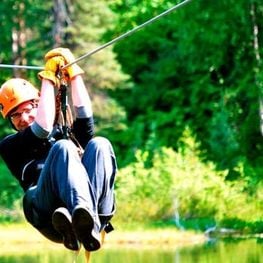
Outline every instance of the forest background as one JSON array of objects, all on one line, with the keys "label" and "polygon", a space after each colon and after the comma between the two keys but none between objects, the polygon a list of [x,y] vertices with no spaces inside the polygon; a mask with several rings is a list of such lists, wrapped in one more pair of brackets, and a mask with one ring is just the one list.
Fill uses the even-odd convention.
[{"label": "forest background", "polygon": [[[214,225],[235,228],[249,232],[263,232],[263,221],[262,142],[260,109],[263,81],[262,58],[263,52],[263,4],[261,0],[241,0],[193,1],[121,41],[78,63],[85,71],[84,78],[92,98],[95,115],[96,134],[108,137],[112,142],[117,156],[119,171],[116,182],[117,213],[115,219],[116,223],[171,225],[182,228],[192,228],[204,230]],[[96,48],[177,4],[180,1],[148,0],[88,0],[27,0],[23,1],[1,0],[0,7],[1,36],[0,41],[0,64],[44,66],[44,53],[57,46],[68,47],[78,57]],[[1,160],[0,167],[0,222],[22,220],[21,198],[23,193]],[[38,87],[37,71],[0,68],[0,84],[10,77],[22,77],[31,81]],[[12,131],[9,123],[1,118],[0,123],[0,136],[4,137]]]}]

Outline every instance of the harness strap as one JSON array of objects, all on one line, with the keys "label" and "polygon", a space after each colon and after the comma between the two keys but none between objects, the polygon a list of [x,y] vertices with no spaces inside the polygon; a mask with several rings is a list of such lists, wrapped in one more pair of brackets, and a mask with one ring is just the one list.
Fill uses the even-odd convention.
[{"label": "harness strap", "polygon": [[84,151],[82,147],[76,138],[72,131],[73,125],[73,117],[71,109],[69,104],[68,103],[68,98],[67,94],[68,88],[68,84],[64,77],[60,78],[61,83],[56,96],[56,114],[54,124],[56,124],[60,127],[62,128],[62,135],[64,139],[68,139],[72,140],[77,147],[79,153],[81,157]]}]

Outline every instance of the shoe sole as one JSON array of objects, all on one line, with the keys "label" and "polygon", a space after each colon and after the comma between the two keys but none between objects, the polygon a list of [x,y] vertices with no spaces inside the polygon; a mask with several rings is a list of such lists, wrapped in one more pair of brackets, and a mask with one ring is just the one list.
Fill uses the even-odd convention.
[{"label": "shoe sole", "polygon": [[63,243],[66,248],[76,251],[80,249],[80,248],[79,244],[72,227],[71,223],[65,215],[61,212],[55,212],[53,215],[52,219],[52,223],[56,231],[60,233],[62,235],[63,239]]},{"label": "shoe sole", "polygon": [[93,235],[94,222],[93,218],[87,210],[83,208],[78,208],[73,212],[72,221],[73,228],[79,241],[83,244],[84,248],[89,251],[93,251],[98,250],[101,246],[100,241],[96,238],[94,234]]}]

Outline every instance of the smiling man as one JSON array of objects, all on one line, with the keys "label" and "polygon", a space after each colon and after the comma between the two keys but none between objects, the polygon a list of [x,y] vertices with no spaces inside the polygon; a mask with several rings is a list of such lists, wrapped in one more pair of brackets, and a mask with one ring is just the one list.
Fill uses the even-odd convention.
[{"label": "smiling man", "polygon": [[[48,52],[45,57],[46,61],[45,69],[38,74],[42,84],[40,92],[29,82],[20,78],[15,78],[8,80],[0,87],[0,104],[3,117],[9,119],[12,126],[17,132],[6,137],[0,142],[0,154],[13,175],[19,182],[25,193],[23,200],[23,206],[26,219],[45,236],[55,242],[64,243],[65,247],[72,250],[79,250],[81,242],[87,251],[95,251],[101,247],[100,232],[109,229],[109,222],[115,211],[114,184],[116,169],[116,159],[110,142],[105,138],[94,136],[94,123],[90,98],[82,77],[83,71],[76,63],[65,69],[63,73],[67,78],[70,84],[71,95],[76,118],[71,126],[67,127],[77,140],[77,144],[69,139],[64,139],[62,126],[56,122],[57,118],[56,96],[59,92],[60,84],[57,74],[65,64],[70,63],[75,59],[70,50],[65,48],[57,48]],[[83,154],[79,153],[79,145],[83,148]]]}]

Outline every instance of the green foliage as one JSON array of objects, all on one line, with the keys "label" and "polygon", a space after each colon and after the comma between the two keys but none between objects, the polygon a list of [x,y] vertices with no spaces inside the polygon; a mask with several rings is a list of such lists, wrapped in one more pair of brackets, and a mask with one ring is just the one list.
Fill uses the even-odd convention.
[{"label": "green foliage", "polygon": [[16,200],[20,197],[21,197],[22,192],[17,182],[11,175],[9,171],[6,167],[2,160],[1,159],[0,168],[0,179],[1,183],[0,200],[0,206],[3,207],[7,207],[11,208],[14,207],[14,204]]},{"label": "green foliage", "polygon": [[[43,64],[43,55],[38,50],[45,50],[50,44],[50,35],[47,28],[51,26],[50,15],[50,10],[52,6],[52,1],[27,0],[22,2],[14,0],[2,0],[0,7],[0,19],[2,24],[1,31],[1,41],[0,46],[1,48],[0,63],[7,64],[36,65],[35,66]],[[35,71],[15,70],[1,68],[0,82],[1,83],[12,76],[30,78],[35,83],[37,78]]]},{"label": "green foliage", "polygon": [[172,176],[165,168],[161,166],[161,162],[165,159],[165,152],[156,155],[156,158],[152,169],[145,168],[145,162],[147,162],[148,152],[144,152],[138,151],[136,154],[136,162],[128,167],[122,169],[120,173],[116,184],[118,204],[118,216],[121,221],[146,221],[158,218],[167,218],[173,212],[169,210],[172,206],[173,201],[172,196],[172,190],[170,186],[172,182]]},{"label": "green foliage", "polygon": [[[235,166],[246,158],[247,163],[255,167],[259,165],[262,153],[262,138],[259,127],[258,84],[255,80],[255,70],[261,72],[255,57],[253,29],[254,25],[251,14],[252,2],[243,0],[238,2],[233,1],[194,1],[145,28],[116,45],[114,49],[125,72],[130,75],[134,84],[131,88],[114,95],[127,111],[127,120],[130,125],[125,137],[129,148],[138,149],[143,148],[154,133],[156,147],[163,146],[178,148],[178,140],[186,127],[190,127],[200,142],[201,155],[203,160],[214,161],[217,169],[228,170],[227,179],[237,178],[242,175],[234,172]],[[160,1],[117,1],[113,7],[114,11],[119,14],[119,20],[115,28],[118,32],[125,32],[158,14],[175,4],[169,1]],[[256,11],[255,18],[259,31],[258,37],[259,41],[263,38],[261,22],[263,15],[262,1],[253,1]],[[259,53],[262,54],[262,46],[259,46]]]},{"label": "green foliage", "polygon": [[236,218],[236,217],[234,218],[228,218],[221,221],[220,224],[221,226],[233,229],[242,230],[242,232],[246,234],[253,233],[262,233],[263,231],[263,221],[261,220],[257,220],[255,217],[255,220],[252,220],[249,222],[242,220]]},{"label": "green foliage", "polygon": [[[100,1],[89,1],[77,0],[70,7],[69,18],[71,19],[71,23],[65,29],[69,37],[65,38],[63,44],[71,48],[76,57],[79,57],[97,48],[103,44],[103,36],[112,26],[115,19],[115,16],[108,6],[107,1],[102,0]],[[111,48],[111,46],[94,55],[86,58],[86,59],[79,62],[80,66],[84,69],[86,73],[84,76],[88,87],[91,87],[94,93],[96,90],[115,89],[117,84],[126,79],[126,76],[121,72],[120,67],[116,60]]]},{"label": "green foliage", "polygon": [[[176,220],[176,215],[180,217],[182,221],[198,219],[200,229],[200,218],[210,218],[210,220],[205,220],[203,224],[211,224],[211,218],[218,222],[224,219],[231,218],[242,221],[252,221],[259,220],[263,217],[262,186],[254,189],[253,195],[249,195],[246,191],[247,184],[246,180],[240,180],[234,183],[226,182],[225,177],[228,171],[218,172],[213,164],[204,164],[198,157],[198,142],[197,144],[187,129],[180,141],[181,145],[177,153],[170,148],[164,147],[153,153],[152,166],[148,168],[149,156],[149,152],[143,152],[139,150],[136,153],[136,161],[130,165],[120,170],[116,185],[117,189],[118,210],[117,217],[120,220],[126,222],[134,222],[151,221],[163,219],[172,219]],[[242,175],[244,172],[241,165],[237,168]]]}]

